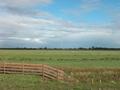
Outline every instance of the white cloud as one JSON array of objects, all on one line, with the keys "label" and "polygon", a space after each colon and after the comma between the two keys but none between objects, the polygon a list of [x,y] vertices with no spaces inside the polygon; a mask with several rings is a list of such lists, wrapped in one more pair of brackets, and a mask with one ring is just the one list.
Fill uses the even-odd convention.
[{"label": "white cloud", "polygon": [[26,14],[26,16],[39,17],[45,17],[45,16],[49,17],[50,15],[50,14],[37,8],[35,8],[38,4],[40,8],[41,7],[49,4],[52,3],[52,0],[0,0],[0,9],[1,13],[4,12],[10,13],[14,15],[15,14],[20,15],[21,17],[21,15],[25,16]]},{"label": "white cloud", "polygon": [[[117,38],[119,38],[119,32],[118,35],[115,33],[113,33],[113,32],[111,24],[101,26],[93,25],[78,25],[80,24],[75,25],[67,21],[61,20],[57,20],[54,18],[49,19],[39,18],[35,18],[31,17],[23,16],[22,17],[18,15],[7,14],[5,15],[0,15],[0,45],[1,47],[6,45],[9,44],[7,43],[12,44],[13,41],[16,44],[12,45],[15,47],[19,46],[19,45],[23,46],[26,45],[30,46],[29,44],[36,44],[35,47],[39,47],[40,45],[49,46],[53,41],[54,43],[52,44],[56,44],[59,48],[60,44],[60,42],[63,42],[66,46],[68,41],[74,44],[71,44],[71,48],[76,42],[80,42],[78,44],[84,45],[81,43],[85,41],[87,42],[86,43],[91,41],[91,44],[93,41],[93,44],[96,40],[94,42],[94,39],[99,39],[100,41],[106,38],[112,42],[114,41],[114,43],[119,44],[119,42]],[[76,46],[80,47],[76,44],[75,46]],[[59,43],[58,45],[55,43]],[[11,44],[10,47],[12,47],[12,46]],[[116,34],[117,36],[117,37],[115,36]],[[86,41],[87,39],[89,41]],[[10,41],[11,43],[9,43]],[[26,42],[27,44],[25,44]],[[34,48],[34,45],[33,46]]]},{"label": "white cloud", "polygon": [[26,6],[26,7],[31,5],[40,4],[48,4],[52,2],[52,0],[0,0],[0,4],[1,3],[0,5],[2,5],[5,6],[3,5],[8,6],[17,7],[22,6],[20,7],[25,6]]},{"label": "white cloud", "polygon": [[20,37],[8,37],[9,40],[19,40],[24,41],[29,43],[30,42],[35,43],[44,44],[46,42],[42,42],[44,41],[39,38],[34,38],[28,37],[30,38]]},{"label": "white cloud", "polygon": [[[114,24],[96,25],[92,25],[85,23],[86,24],[77,23],[70,21],[62,20],[57,18],[46,12],[39,10],[41,11],[36,11],[33,9],[28,9],[28,8],[37,4],[48,4],[52,2],[52,0],[11,0],[13,1],[7,0],[0,0],[0,11],[3,11],[1,12],[0,13],[0,47],[22,47],[26,46],[31,47],[40,47],[40,45],[47,46],[52,46],[59,47],[61,42],[65,45],[62,46],[64,47],[68,45],[70,47],[79,47],[79,45],[85,46],[85,42],[87,46],[88,45],[93,45],[93,44],[97,45],[100,43],[95,43],[99,41],[99,42],[107,44],[109,46],[107,43],[114,43],[114,47],[116,44],[116,46],[120,45],[119,38],[120,38],[120,34],[119,30],[115,30],[120,28],[116,27],[119,26],[119,21],[116,25],[117,18]],[[100,0],[83,0],[83,5],[79,7],[82,11],[87,10],[85,11],[94,10],[97,6],[98,8],[99,4]]]}]

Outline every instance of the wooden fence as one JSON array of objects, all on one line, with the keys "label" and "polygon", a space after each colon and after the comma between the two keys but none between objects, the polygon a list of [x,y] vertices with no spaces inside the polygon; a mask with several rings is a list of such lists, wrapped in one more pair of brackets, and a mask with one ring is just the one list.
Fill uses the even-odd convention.
[{"label": "wooden fence", "polygon": [[0,73],[3,74],[30,74],[39,75],[43,77],[44,78],[52,79],[57,80],[64,80],[64,74],[65,76],[64,71],[57,69],[47,65],[41,64],[26,64],[12,63],[0,63]]}]

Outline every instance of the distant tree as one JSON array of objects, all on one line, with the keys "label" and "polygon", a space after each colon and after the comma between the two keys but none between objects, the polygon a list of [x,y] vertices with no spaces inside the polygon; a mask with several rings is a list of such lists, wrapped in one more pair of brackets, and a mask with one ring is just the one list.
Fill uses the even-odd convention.
[{"label": "distant tree", "polygon": [[43,48],[46,50],[49,48],[45,47]]}]

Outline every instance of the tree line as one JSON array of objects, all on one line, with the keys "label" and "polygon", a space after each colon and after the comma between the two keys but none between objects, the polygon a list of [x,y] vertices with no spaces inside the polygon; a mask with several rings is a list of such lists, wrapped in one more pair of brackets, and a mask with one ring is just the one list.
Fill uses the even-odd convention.
[{"label": "tree line", "polygon": [[21,48],[0,48],[0,50],[120,50],[120,48],[113,48],[99,47],[93,47],[95,46],[89,48],[85,48],[79,47],[81,48],[50,48],[46,47],[42,48],[29,48],[25,47]]}]

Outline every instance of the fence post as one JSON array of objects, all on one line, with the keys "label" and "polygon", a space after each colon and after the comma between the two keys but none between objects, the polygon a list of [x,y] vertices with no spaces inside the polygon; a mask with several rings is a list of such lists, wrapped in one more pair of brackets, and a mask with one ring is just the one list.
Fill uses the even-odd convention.
[{"label": "fence post", "polygon": [[100,80],[100,84],[102,84],[102,80]]},{"label": "fence post", "polygon": [[94,79],[92,79],[92,86],[94,83]]},{"label": "fence post", "polygon": [[3,62],[3,71],[4,69],[3,73],[5,74],[5,62]]},{"label": "fence post", "polygon": [[23,61],[22,68],[22,72],[24,76],[24,63]]},{"label": "fence post", "polygon": [[57,80],[59,80],[59,70],[57,70]]},{"label": "fence post", "polygon": [[44,81],[44,65],[42,63],[42,77]]}]

